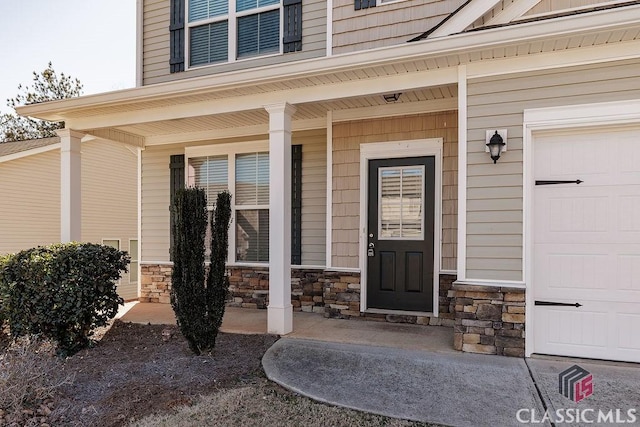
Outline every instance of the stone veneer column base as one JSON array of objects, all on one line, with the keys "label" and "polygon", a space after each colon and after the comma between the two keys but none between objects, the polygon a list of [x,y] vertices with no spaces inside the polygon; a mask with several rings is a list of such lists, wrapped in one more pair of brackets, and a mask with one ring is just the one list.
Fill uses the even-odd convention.
[{"label": "stone veneer column base", "polygon": [[525,289],[494,286],[480,286],[454,283],[453,288],[455,312],[454,343],[454,348],[463,352],[489,354],[495,354],[507,356],[524,357],[525,337]]},{"label": "stone veneer column base", "polygon": [[[320,269],[300,269],[292,268],[292,283],[291,302],[294,311],[322,313],[327,318],[359,319],[397,323],[443,326],[454,326],[455,320],[452,285],[456,278],[454,275],[440,275],[439,317],[410,315],[366,313],[360,312],[360,298],[361,292],[360,273],[352,272],[327,271]],[[230,296],[228,306],[259,309],[267,309],[268,301],[269,273],[268,267],[229,267]],[[170,303],[171,265],[152,265],[146,264],[141,266],[142,276],[140,302]]]}]

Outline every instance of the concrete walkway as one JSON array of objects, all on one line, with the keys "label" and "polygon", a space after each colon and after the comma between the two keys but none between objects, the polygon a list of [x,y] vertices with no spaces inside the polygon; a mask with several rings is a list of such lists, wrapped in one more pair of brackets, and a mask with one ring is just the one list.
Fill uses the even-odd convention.
[{"label": "concrete walkway", "polygon": [[[453,353],[453,333],[451,328],[434,326],[430,327],[406,324],[396,324],[381,322],[338,319],[327,319],[316,313],[294,312],[294,331],[286,336],[289,338],[297,338],[346,343],[372,345],[417,350]],[[253,334],[267,334],[267,311],[227,307],[220,331],[230,333]],[[170,304],[136,303],[129,303],[118,313],[121,321],[146,324],[175,324],[175,317]]]},{"label": "concrete walkway", "polygon": [[[294,332],[281,339],[264,354],[263,365],[268,378],[298,393],[322,402],[388,416],[450,426],[518,426],[529,423],[542,426],[553,425],[543,418],[546,410],[552,412],[587,411],[581,422],[555,425],[595,426],[614,424],[609,422],[597,422],[598,413],[629,425],[640,425],[640,365],[564,358],[543,357],[526,359],[468,354],[454,351],[452,347],[452,332],[450,328],[395,324],[367,321],[327,319],[313,313],[294,313]],[[591,396],[576,404],[558,392],[558,374],[576,363],[593,374],[594,392]],[[266,310],[227,308],[221,330],[231,333],[266,333]],[[176,324],[169,304],[129,304],[119,315],[124,322]]]}]

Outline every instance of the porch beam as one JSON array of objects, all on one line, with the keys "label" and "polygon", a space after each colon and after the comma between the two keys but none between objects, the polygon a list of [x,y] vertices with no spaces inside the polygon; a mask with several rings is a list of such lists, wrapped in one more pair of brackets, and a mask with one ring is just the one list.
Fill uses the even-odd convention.
[{"label": "porch beam", "polygon": [[61,210],[60,223],[61,242],[64,243],[81,240],[81,141],[84,136],[82,133],[69,129],[64,129],[56,131],[60,139],[60,150],[61,154],[60,173],[61,197],[60,202]]},{"label": "porch beam", "polygon": [[291,302],[291,150],[292,116],[297,109],[293,106],[285,102],[264,106],[269,114],[269,184],[270,188],[269,219],[269,297],[267,329],[269,333],[282,335],[290,333],[293,329],[293,308]]},{"label": "porch beam", "polygon": [[453,84],[457,82],[457,73],[455,67],[440,69],[430,70],[379,77],[347,82],[334,83],[321,86],[311,86],[280,91],[276,93],[271,92],[217,99],[145,109],[140,111],[115,113],[81,118],[71,118],[65,119],[65,123],[70,127],[78,129],[91,129],[132,125],[157,121],[204,116],[255,110],[258,105],[270,105],[285,99],[292,104],[320,102],[347,98],[413,90],[419,88]]}]

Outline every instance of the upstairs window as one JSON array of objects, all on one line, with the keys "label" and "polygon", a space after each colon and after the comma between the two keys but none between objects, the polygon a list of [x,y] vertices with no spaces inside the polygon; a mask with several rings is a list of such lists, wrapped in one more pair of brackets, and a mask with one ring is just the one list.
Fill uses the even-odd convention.
[{"label": "upstairs window", "polygon": [[281,0],[188,0],[187,19],[189,55],[189,67],[226,62],[232,62],[240,59],[271,54],[281,53]]}]

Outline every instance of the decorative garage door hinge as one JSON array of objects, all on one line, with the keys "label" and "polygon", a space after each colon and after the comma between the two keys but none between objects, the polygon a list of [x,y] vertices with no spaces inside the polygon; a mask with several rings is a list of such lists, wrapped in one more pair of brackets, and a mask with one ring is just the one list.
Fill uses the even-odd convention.
[{"label": "decorative garage door hinge", "polygon": [[570,306],[578,308],[582,306],[580,303],[567,303],[557,302],[543,301],[539,301],[535,300],[535,305],[546,306]]},{"label": "decorative garage door hinge", "polygon": [[578,179],[576,180],[537,180],[535,181],[535,185],[547,185],[566,184],[579,184],[583,182],[582,180]]}]

